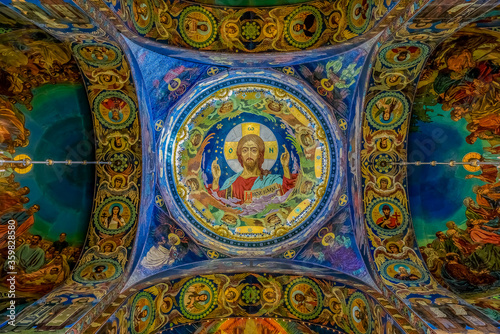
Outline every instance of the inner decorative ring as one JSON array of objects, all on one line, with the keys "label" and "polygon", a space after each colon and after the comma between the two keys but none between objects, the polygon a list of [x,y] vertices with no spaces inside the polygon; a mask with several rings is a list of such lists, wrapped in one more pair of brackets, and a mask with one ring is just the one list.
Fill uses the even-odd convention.
[{"label": "inner decorative ring", "polygon": [[323,112],[300,92],[275,80],[264,80],[260,78],[240,78],[226,81],[213,87],[189,94],[189,102],[180,103],[174,110],[171,126],[167,126],[162,134],[160,155],[161,179],[165,181],[172,201],[166,201],[173,214],[188,225],[195,236],[208,236],[213,244],[224,244],[239,247],[263,247],[276,244],[295,236],[313,222],[332,194],[336,170],[336,145],[330,127],[333,122],[325,120]]}]

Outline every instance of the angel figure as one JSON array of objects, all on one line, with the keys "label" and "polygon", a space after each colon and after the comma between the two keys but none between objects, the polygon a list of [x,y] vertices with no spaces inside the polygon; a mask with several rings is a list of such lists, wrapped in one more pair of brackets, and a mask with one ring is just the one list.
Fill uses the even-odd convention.
[{"label": "angel figure", "polygon": [[377,236],[369,229],[368,230],[369,237],[373,244],[376,248],[374,252],[374,259],[376,264],[380,267],[382,263],[389,259],[401,260],[408,258],[414,262],[420,263],[419,259],[412,247],[414,243],[413,237],[413,233],[407,233],[401,241],[398,235],[384,240],[383,241]]},{"label": "angel figure", "polygon": [[123,267],[127,261],[127,252],[126,248],[120,245],[116,246],[114,241],[112,242],[103,242],[101,246],[97,245],[92,246],[91,248],[86,251],[82,257],[81,263],[85,263],[97,259],[116,259]]},{"label": "angel figure", "polygon": [[[364,196],[364,201],[366,205],[372,201],[376,197],[393,197],[398,199],[406,209],[407,205],[407,199],[405,190],[403,186],[398,182],[394,183],[394,178],[387,176],[380,176],[378,182],[368,181],[365,187]],[[402,178],[401,173],[399,178]]]},{"label": "angel figure", "polygon": [[331,325],[335,324],[341,328],[346,332],[352,332],[349,322],[348,316],[347,316],[349,312],[345,296],[345,288],[334,286],[329,282],[316,281],[319,285],[325,296],[325,305],[329,305],[329,309],[325,307],[317,319],[319,323],[326,324],[330,323]]},{"label": "angel figure", "polygon": [[319,94],[323,96],[332,106],[335,105],[335,110],[343,115],[347,113],[348,109],[346,104],[341,100],[346,97],[348,93],[337,90],[334,89],[336,84],[341,82],[342,79],[333,71],[325,71],[325,66],[321,63],[317,63],[313,73],[306,65],[300,65],[298,70],[307,80],[311,85],[317,89]]}]

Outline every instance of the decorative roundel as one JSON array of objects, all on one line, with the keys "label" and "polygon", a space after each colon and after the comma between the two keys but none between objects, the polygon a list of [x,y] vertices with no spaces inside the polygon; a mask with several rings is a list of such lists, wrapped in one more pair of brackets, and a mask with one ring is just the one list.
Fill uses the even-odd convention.
[{"label": "decorative roundel", "polygon": [[150,0],[132,0],[131,3],[132,20],[135,27],[139,33],[143,34],[147,34],[151,29],[153,25],[153,16],[154,14]]},{"label": "decorative roundel", "polygon": [[378,130],[386,130],[395,128],[401,125],[405,121],[409,111],[409,104],[404,95],[398,92],[385,92],[375,96],[375,97],[371,99],[367,106],[366,117],[371,126]]},{"label": "decorative roundel", "polygon": [[301,49],[309,47],[315,43],[319,38],[322,32],[323,20],[321,13],[316,7],[305,5],[307,6],[302,6],[296,9],[289,15],[285,18],[285,28],[284,33],[287,40],[291,45]]},{"label": "decorative roundel", "polygon": [[202,319],[211,312],[216,305],[217,299],[217,289],[211,281],[205,278],[199,277],[189,280],[183,287],[180,294],[179,304],[182,314],[189,319],[195,320]]},{"label": "decorative roundel", "polygon": [[122,53],[119,48],[109,44],[97,43],[86,43],[82,44],[77,44],[72,47],[72,50],[78,59],[95,67],[104,68],[114,67],[118,65],[122,62]]},{"label": "decorative roundel", "polygon": [[320,289],[316,283],[307,278],[297,278],[288,285],[285,291],[285,301],[288,308],[295,316],[302,320],[308,320],[316,318],[321,312],[323,305],[323,297]]},{"label": "decorative roundel", "polygon": [[372,11],[372,0],[355,0],[348,3],[348,23],[351,30],[356,33],[360,34],[364,32],[367,28],[370,22]]},{"label": "decorative roundel", "polygon": [[103,91],[94,99],[93,106],[97,118],[108,127],[114,129],[122,129],[132,124],[136,116],[136,104],[130,97],[119,91]]},{"label": "decorative roundel", "polygon": [[392,157],[388,154],[382,153],[375,155],[375,159],[373,161],[373,167],[378,173],[385,174],[390,172],[394,167],[393,163],[394,161]]},{"label": "decorative roundel", "polygon": [[425,59],[425,57],[429,54],[430,48],[425,44],[413,41],[411,42],[401,43],[388,45],[380,51],[379,58],[382,63],[386,66],[390,68],[406,68],[411,67],[416,65]]},{"label": "decorative roundel", "polygon": [[99,205],[94,214],[93,221],[99,231],[105,234],[111,235],[121,233],[127,230],[134,224],[136,216],[136,211],[135,207],[129,199],[124,197],[117,196],[108,198]]},{"label": "decorative roundel", "polygon": [[203,48],[208,46],[213,43],[217,35],[217,22],[211,13],[207,10],[199,6],[189,6],[184,9],[181,14],[179,20],[179,30],[185,42],[195,48]]},{"label": "decorative roundel", "polygon": [[145,292],[139,292],[134,299],[132,303],[131,312],[131,317],[129,322],[131,327],[131,333],[136,334],[149,333],[148,328],[149,329],[153,322],[155,317],[155,313],[154,302],[152,297],[149,293]]},{"label": "decorative roundel", "polygon": [[349,319],[352,327],[357,334],[361,334],[372,333],[372,317],[368,302],[366,298],[363,294],[359,292],[354,292],[351,296],[348,303]]},{"label": "decorative roundel", "polygon": [[395,235],[406,229],[408,225],[408,215],[406,211],[398,200],[394,198],[384,197],[374,199],[368,206],[366,216],[369,226],[380,234],[385,235]]},{"label": "decorative roundel", "polygon": [[296,80],[277,72],[263,73],[253,76],[246,73],[232,72],[215,84],[202,86],[188,94],[189,99],[182,99],[174,109],[170,124],[164,128],[160,140],[159,158],[160,174],[160,189],[164,198],[173,198],[165,203],[169,209],[198,241],[204,243],[209,242],[224,253],[239,254],[243,251],[265,255],[265,249],[278,252],[277,245],[282,242],[305,237],[304,230],[312,224],[319,224],[331,199],[337,201],[341,188],[336,184],[338,167],[337,162],[340,131],[335,123],[328,120],[327,108],[320,99],[310,101],[304,87],[288,86],[287,80]]},{"label": "decorative roundel", "polygon": [[409,261],[401,260],[388,260],[381,265],[379,270],[384,278],[394,283],[404,283],[408,285],[415,284],[423,283],[429,281],[429,276],[427,271],[419,266]]},{"label": "decorative roundel", "polygon": [[111,259],[98,259],[86,263],[77,268],[73,275],[73,280],[79,283],[86,284],[93,284],[106,282],[111,281],[119,277],[122,272],[122,268],[119,263],[115,260]]}]

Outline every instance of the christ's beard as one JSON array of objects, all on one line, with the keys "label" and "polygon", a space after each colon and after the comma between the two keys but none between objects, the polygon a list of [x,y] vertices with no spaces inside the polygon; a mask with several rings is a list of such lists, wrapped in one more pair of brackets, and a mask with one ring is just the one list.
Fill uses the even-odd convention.
[{"label": "christ's beard", "polygon": [[249,158],[244,161],[244,163],[245,167],[250,168],[254,168],[256,164],[256,161],[250,158]]}]

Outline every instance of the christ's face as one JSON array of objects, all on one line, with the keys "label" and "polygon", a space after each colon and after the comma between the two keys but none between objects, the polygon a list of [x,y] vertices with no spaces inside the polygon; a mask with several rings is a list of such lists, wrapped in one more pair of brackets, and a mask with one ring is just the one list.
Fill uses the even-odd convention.
[{"label": "christ's face", "polygon": [[242,147],[241,153],[242,155],[243,167],[248,168],[254,168],[256,165],[258,160],[259,154],[259,149],[256,143],[252,141],[247,141]]}]

